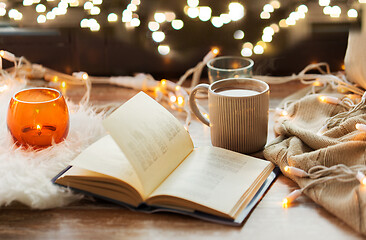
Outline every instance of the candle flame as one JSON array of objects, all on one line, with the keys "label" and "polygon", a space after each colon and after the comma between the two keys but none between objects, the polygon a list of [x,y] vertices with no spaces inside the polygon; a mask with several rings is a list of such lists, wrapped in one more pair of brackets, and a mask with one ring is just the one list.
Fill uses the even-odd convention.
[{"label": "candle flame", "polygon": [[36,128],[37,130],[41,130],[41,126],[39,125],[37,125]]},{"label": "candle flame", "polygon": [[179,91],[181,87],[179,85],[174,88],[176,89],[174,90]]},{"label": "candle flame", "polygon": [[61,84],[61,87],[64,88],[66,87],[66,82],[64,80]]},{"label": "candle flame", "polygon": [[289,172],[289,166],[285,166],[284,169],[285,172]]},{"label": "candle flame", "polygon": [[0,51],[0,56],[3,57],[4,57],[5,53],[5,51],[3,50]]}]

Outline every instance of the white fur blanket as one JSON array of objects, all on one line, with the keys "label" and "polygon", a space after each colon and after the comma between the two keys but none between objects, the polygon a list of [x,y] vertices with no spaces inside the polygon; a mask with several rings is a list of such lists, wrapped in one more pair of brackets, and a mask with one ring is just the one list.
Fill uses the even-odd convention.
[{"label": "white fur blanket", "polygon": [[34,209],[43,209],[63,206],[80,198],[82,196],[74,194],[67,189],[59,187],[51,183],[51,179],[67,166],[70,161],[79,153],[89,145],[105,134],[101,122],[103,118],[103,114],[96,114],[89,106],[80,106],[67,100],[70,116],[70,129],[66,140],[60,143],[45,149],[39,151],[29,150],[25,150],[14,145],[12,138],[7,128],[6,120],[8,105],[11,98],[14,93],[24,87],[24,85],[19,85],[0,93],[0,207],[5,206],[15,201],[20,202]]}]

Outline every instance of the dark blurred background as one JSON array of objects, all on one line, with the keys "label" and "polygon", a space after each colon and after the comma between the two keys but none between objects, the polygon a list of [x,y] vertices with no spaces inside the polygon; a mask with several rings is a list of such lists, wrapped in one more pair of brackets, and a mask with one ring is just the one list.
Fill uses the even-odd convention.
[{"label": "dark blurred background", "polygon": [[[313,1],[283,0],[276,1],[252,0],[241,1],[185,0],[93,0],[89,1],[81,0],[49,1],[41,0],[0,0],[0,49],[8,50],[18,56],[23,56],[32,62],[66,73],[84,71],[96,76],[123,75],[132,75],[138,72],[150,73],[157,78],[178,78],[189,68],[195,65],[214,47],[220,48],[220,55],[243,55],[252,58],[255,62],[254,73],[264,75],[290,75],[300,71],[310,63],[321,62],[329,62],[332,71],[342,70],[349,29],[361,30],[365,5],[362,1],[319,0]],[[156,12],[174,14],[176,19],[183,20],[184,26],[179,30],[173,29],[171,19],[161,22],[158,31],[165,33],[165,39],[159,43],[152,38],[153,32],[149,27],[149,22],[157,22],[154,18]],[[99,24],[93,29],[80,27],[83,19],[93,19]],[[220,23],[213,24],[213,17],[227,18],[230,12],[234,19],[220,27]],[[270,42],[268,38],[262,41],[263,29],[270,26],[275,30]],[[201,19],[191,14],[201,10],[204,5],[211,8],[210,16],[202,14]],[[99,10],[84,9],[87,1],[99,9],[101,13],[94,15]],[[110,13],[115,13],[118,18],[116,22],[107,21]],[[57,10],[67,5],[66,13],[58,15]],[[240,3],[234,7],[231,11],[229,6],[231,2]],[[164,45],[165,51],[159,52],[158,45]],[[241,5],[244,9],[244,15],[239,19],[241,12]],[[245,42],[250,50],[243,51]],[[302,11],[305,18],[298,18]],[[288,26],[285,22],[292,24],[294,20],[296,24]],[[256,45],[260,45],[259,49],[254,50]],[[171,50],[167,54],[167,47]],[[334,12],[329,14],[329,9]],[[55,16],[53,20],[52,11]]]}]

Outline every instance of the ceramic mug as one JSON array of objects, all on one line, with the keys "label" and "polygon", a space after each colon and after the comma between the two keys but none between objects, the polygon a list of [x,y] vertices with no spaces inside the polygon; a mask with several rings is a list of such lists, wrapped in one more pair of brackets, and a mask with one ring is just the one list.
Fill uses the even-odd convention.
[{"label": "ceramic mug", "polygon": [[[189,98],[189,103],[192,111],[197,117],[201,121],[210,127],[211,135],[211,139],[213,146],[220,147],[242,153],[251,153],[259,151],[265,146],[267,140],[269,101],[269,87],[267,83],[259,80],[247,78],[232,78],[216,81],[210,85],[206,84],[198,84],[192,91]],[[204,116],[200,111],[196,103],[195,98],[198,91],[203,91],[208,92],[209,119]]]}]

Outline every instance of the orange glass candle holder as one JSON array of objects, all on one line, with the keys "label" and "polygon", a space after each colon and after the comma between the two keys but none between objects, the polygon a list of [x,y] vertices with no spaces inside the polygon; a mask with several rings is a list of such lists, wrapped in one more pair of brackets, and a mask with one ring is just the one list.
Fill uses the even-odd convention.
[{"label": "orange glass candle holder", "polygon": [[57,89],[43,88],[33,88],[31,89],[27,89],[17,92],[12,98],[9,105],[7,117],[7,126],[13,138],[17,145],[30,146],[37,148],[44,148],[56,143],[63,141],[67,136],[69,128],[69,115],[66,103],[61,93]]}]

